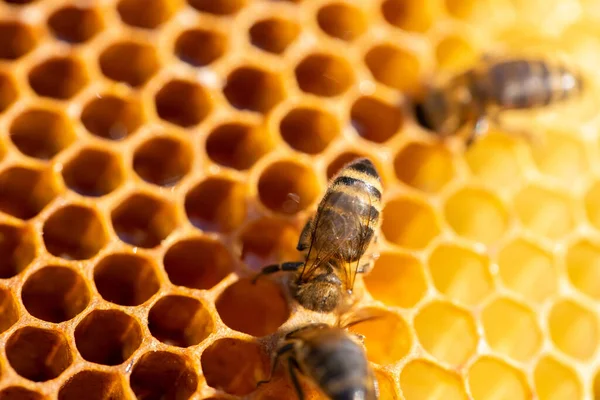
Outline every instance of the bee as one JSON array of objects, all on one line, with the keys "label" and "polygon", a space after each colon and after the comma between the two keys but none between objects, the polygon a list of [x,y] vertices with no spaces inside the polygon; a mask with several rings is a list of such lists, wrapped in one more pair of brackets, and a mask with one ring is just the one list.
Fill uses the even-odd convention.
[{"label": "bee", "polygon": [[500,115],[506,110],[521,110],[541,108],[566,101],[580,95],[584,89],[583,80],[579,73],[570,70],[564,65],[537,59],[506,58],[500,59],[485,55],[481,64],[453,77],[444,85],[428,89],[422,102],[415,106],[416,117],[424,127],[442,136],[454,135],[464,128],[468,128],[467,132],[466,145],[470,146],[476,139],[486,133],[490,122],[502,127]]},{"label": "bee", "polygon": [[378,385],[363,348],[356,338],[340,327],[334,327],[320,323],[313,323],[291,331],[285,335],[282,342],[276,352],[272,365],[270,377],[266,380],[258,382],[257,386],[270,381],[279,362],[286,366],[295,391],[299,400],[304,400],[305,397],[299,382],[298,373],[308,377],[318,386],[323,393],[333,400],[377,400],[379,396]]},{"label": "bee", "polygon": [[[281,271],[294,272],[294,277],[289,282],[292,295],[304,307],[315,312],[330,312],[341,306],[350,304],[356,274],[369,272],[378,254],[370,247],[370,243],[377,243],[381,221],[380,215],[382,190],[380,177],[372,162],[366,158],[360,158],[346,164],[331,180],[328,189],[319,204],[313,217],[308,220],[301,233],[297,246],[297,250],[305,253],[303,261],[292,261],[267,266],[254,278],[255,282],[260,276]],[[366,252],[369,256],[360,263]]]}]

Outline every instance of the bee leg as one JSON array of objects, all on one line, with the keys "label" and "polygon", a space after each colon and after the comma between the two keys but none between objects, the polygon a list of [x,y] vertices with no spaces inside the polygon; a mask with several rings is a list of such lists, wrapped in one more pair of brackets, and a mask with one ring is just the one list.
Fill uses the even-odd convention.
[{"label": "bee leg", "polygon": [[294,345],[293,343],[289,343],[279,348],[272,362],[272,365],[270,373],[268,379],[257,382],[256,387],[257,387],[263,384],[268,383],[271,381],[273,376],[279,360],[282,355],[292,350]]},{"label": "bee leg", "polygon": [[292,383],[297,394],[298,400],[304,400],[305,396],[303,391],[300,385],[296,371],[301,370],[296,360],[290,358],[288,362],[288,370]]},{"label": "bee leg", "polygon": [[470,134],[466,140],[466,147],[470,147],[475,141],[489,130],[489,123],[487,115],[483,114],[476,121]]},{"label": "bee leg", "polygon": [[297,246],[297,251],[302,251],[306,250],[309,246],[310,242],[309,241],[309,237],[312,219],[313,218],[309,218],[302,230],[299,239]]},{"label": "bee leg", "polygon": [[304,262],[296,261],[298,262],[285,262],[280,264],[276,264],[270,265],[263,267],[259,273],[252,279],[253,285],[261,276],[270,274],[275,273],[281,271],[296,271],[304,265]]}]

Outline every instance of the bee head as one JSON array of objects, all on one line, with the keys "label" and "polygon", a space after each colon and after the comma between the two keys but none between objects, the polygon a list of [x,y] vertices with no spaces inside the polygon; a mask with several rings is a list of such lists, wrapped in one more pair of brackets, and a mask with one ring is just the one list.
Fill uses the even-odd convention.
[{"label": "bee head", "polygon": [[292,291],[295,298],[303,307],[312,311],[321,312],[330,312],[336,309],[340,302],[342,295],[341,282],[334,274],[323,274],[306,281],[291,281]]}]

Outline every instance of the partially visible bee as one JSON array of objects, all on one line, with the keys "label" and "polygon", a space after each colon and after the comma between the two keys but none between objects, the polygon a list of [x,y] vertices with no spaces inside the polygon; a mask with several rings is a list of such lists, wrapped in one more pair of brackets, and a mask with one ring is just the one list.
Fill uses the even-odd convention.
[{"label": "partially visible bee", "polygon": [[377,400],[379,396],[377,382],[368,362],[363,347],[354,337],[345,330],[339,327],[333,327],[326,324],[314,323],[299,328],[288,333],[279,347],[274,358],[270,377],[266,380],[260,381],[258,385],[269,382],[279,362],[285,365],[299,400],[303,400],[305,396],[299,383],[298,372],[310,378],[329,399],[336,400]]},{"label": "partially visible bee", "polygon": [[[350,305],[356,274],[370,271],[377,254],[369,247],[372,241],[376,243],[381,220],[380,216],[382,189],[379,175],[371,161],[365,158],[360,158],[346,164],[332,180],[313,217],[304,226],[296,250],[305,252],[304,261],[282,263],[264,267],[254,280],[263,275],[283,271],[293,271],[295,276],[290,281],[290,290],[295,299],[305,308],[319,312],[330,312],[342,305]],[[361,264],[361,259],[369,249],[366,261]]]},{"label": "partially visible bee", "polygon": [[486,55],[481,64],[452,78],[444,85],[432,88],[426,93],[422,102],[416,105],[415,110],[417,118],[422,125],[442,136],[454,135],[464,128],[468,129],[466,142],[467,146],[473,143],[476,138],[487,132],[490,121],[501,126],[500,115],[503,111],[541,108],[579,96],[583,90],[583,80],[580,74],[569,70],[564,65],[552,64],[541,59],[494,59]]}]

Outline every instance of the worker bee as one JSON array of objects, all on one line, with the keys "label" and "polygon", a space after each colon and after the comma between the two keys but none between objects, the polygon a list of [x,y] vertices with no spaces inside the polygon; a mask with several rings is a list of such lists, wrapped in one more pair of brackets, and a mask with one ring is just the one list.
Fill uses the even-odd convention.
[{"label": "worker bee", "polygon": [[[253,281],[263,275],[283,271],[295,272],[294,278],[290,280],[290,292],[302,306],[310,310],[320,312],[330,312],[343,305],[350,305],[356,273],[368,273],[378,255],[369,244],[377,242],[381,220],[380,216],[382,189],[379,175],[371,161],[365,158],[359,158],[345,165],[331,181],[328,189],[321,201],[314,216],[308,220],[302,231],[296,249],[305,253],[304,261],[288,262],[265,266]],[[361,258],[368,252],[368,257],[361,264]]]},{"label": "worker bee", "polygon": [[377,382],[368,362],[363,348],[356,338],[344,329],[320,323],[313,323],[294,330],[286,334],[274,357],[270,377],[266,380],[258,382],[257,386],[270,381],[279,362],[285,365],[299,400],[303,400],[305,397],[299,382],[298,373],[309,377],[320,389],[323,393],[333,400],[376,400],[379,396]]},{"label": "worker bee", "polygon": [[[538,109],[562,102],[579,96],[583,90],[583,79],[579,73],[568,69],[565,65],[547,62],[540,58],[523,59],[519,58],[509,59],[495,59],[489,56],[484,56],[482,64],[453,77],[444,85],[430,88],[425,95],[423,101],[415,106],[416,117],[423,126],[442,136],[454,135],[464,128],[468,128],[466,142],[467,146],[471,145],[477,138],[487,132],[490,121],[499,126],[503,125],[500,119],[502,112],[512,110]],[[529,136],[526,132],[521,131],[525,136]]]}]

